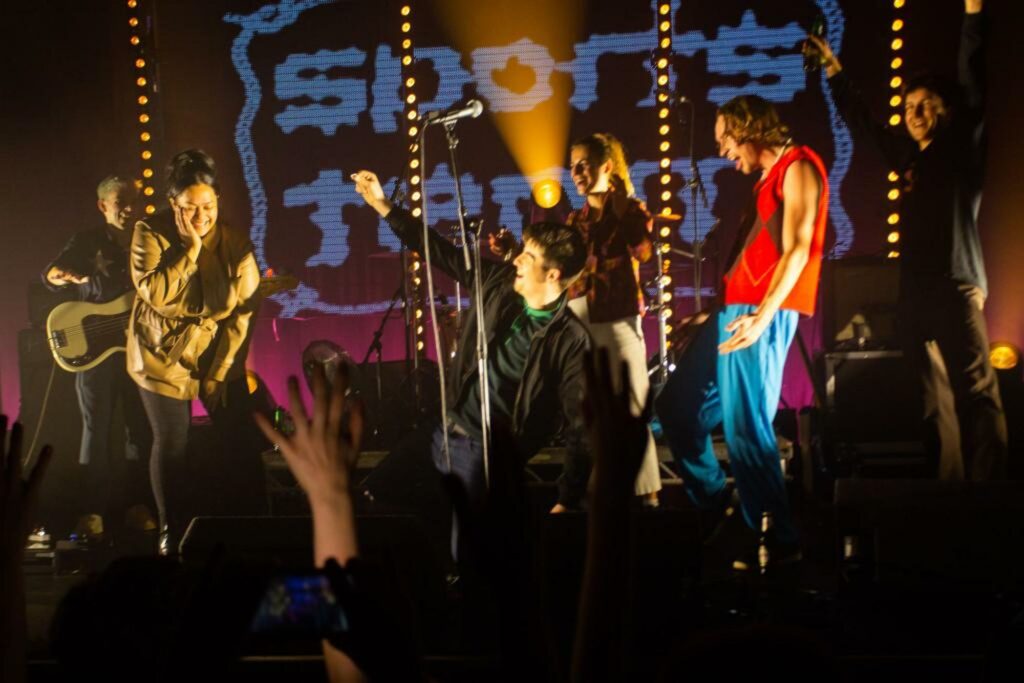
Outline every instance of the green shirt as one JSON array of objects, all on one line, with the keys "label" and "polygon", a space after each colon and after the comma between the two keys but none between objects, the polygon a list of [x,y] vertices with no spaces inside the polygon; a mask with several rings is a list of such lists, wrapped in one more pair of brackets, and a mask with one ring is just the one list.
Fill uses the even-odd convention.
[{"label": "green shirt", "polygon": [[[525,364],[533,336],[550,322],[562,303],[563,295],[549,309],[533,309],[523,301],[523,310],[514,317],[504,330],[499,330],[488,351],[489,389],[491,408],[492,424],[501,423],[510,428],[516,395],[525,369]],[[469,386],[464,399],[454,412],[455,421],[472,436],[479,439],[481,435],[480,400],[478,375],[474,372],[474,379]]]}]

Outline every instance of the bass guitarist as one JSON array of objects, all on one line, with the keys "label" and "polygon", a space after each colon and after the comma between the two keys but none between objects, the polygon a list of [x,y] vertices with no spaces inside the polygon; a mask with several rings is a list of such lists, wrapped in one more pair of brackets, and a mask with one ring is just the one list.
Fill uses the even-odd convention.
[{"label": "bass guitarist", "polygon": [[[149,431],[138,390],[127,374],[124,355],[115,353],[90,369],[76,373],[75,384],[83,425],[79,458],[84,492],[83,508],[76,530],[86,536],[103,536],[103,517],[108,508],[115,479],[126,473],[111,457],[111,431],[118,400],[123,405],[125,429],[125,457],[130,462],[129,469],[142,471],[139,454],[148,452]],[[80,301],[95,303],[109,302],[133,290],[128,264],[128,249],[131,241],[133,208],[138,196],[132,181],[110,175],[97,186],[97,206],[106,223],[75,234],[59,254],[42,272],[44,283],[53,291],[75,286]]]}]

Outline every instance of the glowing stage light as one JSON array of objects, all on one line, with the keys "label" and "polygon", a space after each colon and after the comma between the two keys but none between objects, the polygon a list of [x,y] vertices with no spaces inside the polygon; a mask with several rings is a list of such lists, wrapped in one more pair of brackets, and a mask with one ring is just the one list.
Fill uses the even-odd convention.
[{"label": "glowing stage light", "polygon": [[1020,351],[1013,344],[1003,341],[997,341],[990,344],[990,362],[993,368],[997,370],[1010,370],[1018,366],[1020,359]]},{"label": "glowing stage light", "polygon": [[533,197],[535,202],[541,207],[547,209],[555,207],[561,199],[561,185],[553,179],[545,179],[536,183],[533,188]]},{"label": "glowing stage light", "polygon": [[246,369],[246,383],[248,394],[255,394],[259,387],[260,380],[257,374],[253,371],[249,369]]}]

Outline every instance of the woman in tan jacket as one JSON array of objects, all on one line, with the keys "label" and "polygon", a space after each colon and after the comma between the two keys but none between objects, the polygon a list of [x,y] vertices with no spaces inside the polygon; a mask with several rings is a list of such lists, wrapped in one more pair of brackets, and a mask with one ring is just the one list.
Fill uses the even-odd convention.
[{"label": "woman in tan jacket", "polygon": [[161,524],[160,553],[174,552],[174,544],[184,522],[177,499],[186,483],[180,480],[191,416],[191,400],[200,397],[209,408],[224,399],[224,381],[246,336],[256,302],[259,274],[249,237],[218,222],[218,188],[213,160],[201,150],[187,150],[172,158],[167,170],[169,209],[138,222],[132,239],[130,269],[137,293],[130,321],[127,348],[127,371],[139,388],[154,437],[149,472]]}]

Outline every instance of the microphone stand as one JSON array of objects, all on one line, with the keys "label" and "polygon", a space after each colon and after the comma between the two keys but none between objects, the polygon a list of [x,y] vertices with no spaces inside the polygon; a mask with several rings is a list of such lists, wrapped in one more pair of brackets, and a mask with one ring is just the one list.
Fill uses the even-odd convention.
[{"label": "microphone stand", "polygon": [[375,370],[375,383],[377,406],[374,428],[372,433],[374,437],[378,437],[380,430],[380,420],[379,416],[383,402],[382,371],[382,348],[381,339],[386,325],[398,301],[403,298],[406,287],[405,276],[403,272],[402,281],[392,296],[389,304],[376,330],[373,334],[373,338],[360,365],[361,369],[366,367],[372,354],[376,353]]},{"label": "microphone stand", "polygon": [[[699,237],[699,224],[697,208],[698,193],[703,201],[704,208],[708,209],[708,202],[705,189],[694,154],[695,117],[696,113],[694,103],[687,98],[676,93],[674,97],[675,103],[689,105],[690,111],[688,155],[690,160],[690,180],[684,181],[684,185],[690,188],[691,194],[690,210],[693,218],[693,271],[695,312],[700,312],[702,308],[702,249],[703,245]],[[684,126],[684,119],[682,111],[677,108],[677,116],[680,126]]]},{"label": "microphone stand", "polygon": [[454,130],[455,120],[444,124],[449,152],[451,173],[454,180],[460,236],[466,272],[473,275],[473,305],[475,309],[477,327],[476,342],[476,350],[481,406],[481,442],[483,459],[485,486],[489,488],[489,465],[491,422],[489,387],[487,368],[488,357],[484,315],[481,268],[481,256],[478,241],[478,235],[474,234],[475,239],[471,250],[470,246],[469,233],[466,227],[464,203],[460,176],[458,171],[456,151],[459,142]]},{"label": "microphone stand", "polygon": [[[403,320],[405,328],[404,342],[405,348],[405,370],[406,378],[412,377],[415,413],[419,417],[421,410],[421,393],[419,359],[413,348],[414,343],[413,322],[413,307],[409,287],[409,249],[401,242],[400,253],[400,263],[402,274],[400,287],[403,304]],[[389,199],[393,206],[403,204],[407,195],[402,189],[403,183],[408,183],[408,168],[404,176],[396,179],[394,188]],[[394,303],[394,297],[385,316],[385,323]]]}]

